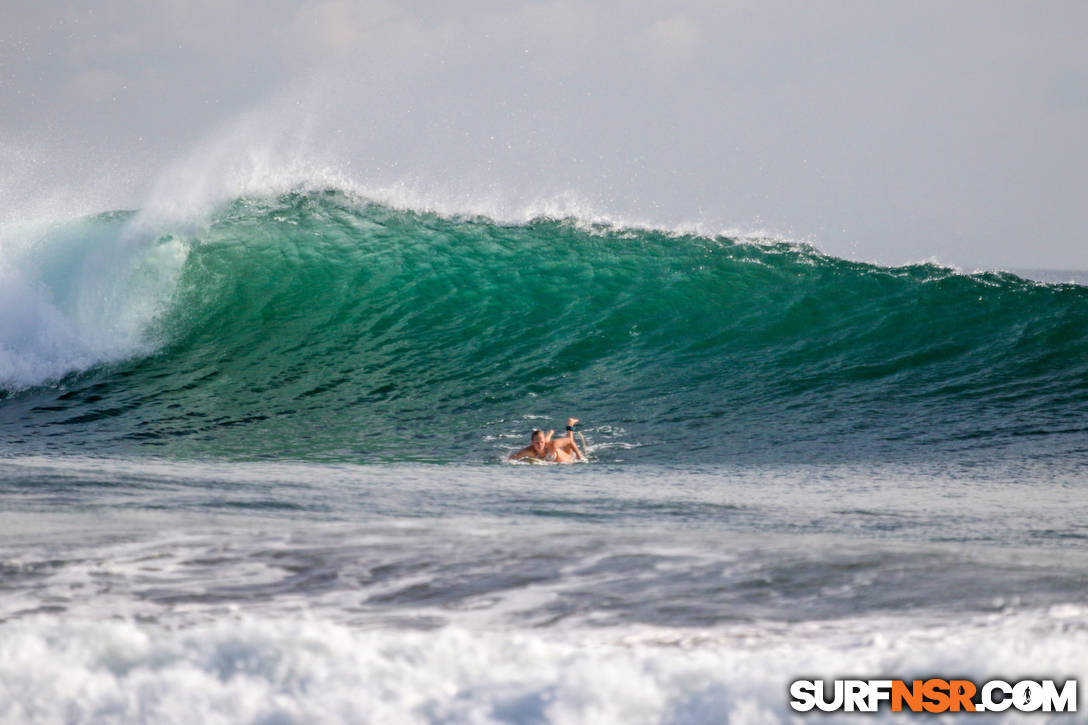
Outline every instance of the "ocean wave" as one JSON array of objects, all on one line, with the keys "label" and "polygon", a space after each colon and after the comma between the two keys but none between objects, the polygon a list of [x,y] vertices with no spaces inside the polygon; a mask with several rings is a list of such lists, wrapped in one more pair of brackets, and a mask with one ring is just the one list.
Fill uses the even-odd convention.
[{"label": "ocean wave", "polygon": [[650,421],[683,431],[686,451],[711,458],[764,454],[772,447],[807,460],[829,442],[880,455],[902,442],[946,448],[1019,445],[1029,435],[1056,440],[1080,434],[1088,396],[1088,288],[1037,283],[1003,272],[965,274],[933,264],[888,268],[829,257],[806,245],[542,217],[518,224],[392,208],[333,189],[234,199],[202,222],[163,226],[137,214],[103,215],[51,234],[25,254],[4,260],[9,302],[0,340],[0,383],[10,397],[38,401],[58,392],[18,390],[51,382],[64,400],[37,421],[93,421],[107,441],[200,454],[428,460],[448,457],[458,429],[484,429],[493,439],[522,434],[513,421],[524,412],[562,417],[569,413],[632,431],[630,436],[596,443],[642,443]]},{"label": "ocean wave", "polygon": [[116,211],[58,225],[31,243],[0,245],[0,390],[16,391],[51,381],[72,373],[150,353],[157,346],[150,327],[163,312],[183,270],[188,250],[171,235],[157,235],[132,224],[134,213]]}]

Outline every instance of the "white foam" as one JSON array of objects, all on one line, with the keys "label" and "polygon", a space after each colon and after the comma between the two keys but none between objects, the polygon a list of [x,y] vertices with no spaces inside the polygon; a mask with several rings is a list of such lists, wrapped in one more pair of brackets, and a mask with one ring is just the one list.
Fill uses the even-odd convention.
[{"label": "white foam", "polygon": [[156,343],[149,335],[149,327],[164,308],[180,274],[188,247],[176,237],[158,239],[150,230],[140,230],[128,223],[83,221],[58,226],[47,232],[35,231],[36,237],[8,238],[0,246],[0,388],[18,389],[40,384],[100,363],[112,362],[148,352]]},{"label": "white foam", "polygon": [[[1088,645],[1083,607],[1076,627],[1053,621],[1040,612],[985,619],[947,619],[942,622],[891,619],[790,624],[756,623],[718,630],[639,629],[486,631],[452,627],[429,632],[392,629],[363,630],[308,617],[255,618],[236,611],[211,624],[179,629],[129,621],[69,620],[44,615],[0,624],[0,721],[27,723],[413,723],[728,723],[743,725],[800,722],[787,705],[788,682],[798,677],[957,675],[980,680],[992,677],[1088,677],[1083,653]],[[1016,714],[948,717],[941,722],[1018,722]],[[869,722],[899,722],[903,715],[886,711],[862,718]],[[1030,723],[1067,722],[1069,717],[1032,714]],[[823,718],[823,722],[853,722],[859,715]]]}]

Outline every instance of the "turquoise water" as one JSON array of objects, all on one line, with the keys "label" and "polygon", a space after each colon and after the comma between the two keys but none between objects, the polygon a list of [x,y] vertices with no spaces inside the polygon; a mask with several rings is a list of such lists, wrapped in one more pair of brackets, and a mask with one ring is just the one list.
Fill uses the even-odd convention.
[{"label": "turquoise water", "polygon": [[[236,199],[194,219],[171,220],[125,210],[52,226],[0,248],[0,677],[0,718],[18,722],[732,722],[796,722],[784,695],[792,678],[849,676],[1088,677],[1088,499],[1084,496],[1088,443],[1088,288],[1071,282],[1038,283],[1007,272],[966,273],[930,264],[891,268],[838,259],[798,243],[546,219],[517,224],[392,208],[335,189]],[[582,418],[590,463],[565,467],[505,464],[534,428],[560,427],[568,414]]]},{"label": "turquoise water", "polygon": [[[68,319],[80,318],[80,281],[93,286],[110,321],[130,306],[154,311],[113,358],[95,365],[93,348],[70,371],[57,359],[52,378],[0,369],[6,399],[0,426],[0,450],[330,461],[493,461],[535,426],[533,415],[557,421],[577,414],[600,448],[599,460],[698,462],[984,461],[1053,455],[1074,469],[1084,465],[1088,394],[1088,290],[1080,285],[1034,283],[1004,272],[965,274],[931,265],[885,268],[837,259],[796,244],[583,225],[570,219],[507,226],[481,218],[451,219],[370,204],[330,191],[234,201],[193,229],[149,228],[133,213],[108,214],[56,231],[39,243],[41,294]],[[91,240],[111,235],[133,239],[124,248],[73,248],[82,235]],[[117,285],[102,283],[118,265],[131,265]]]}]

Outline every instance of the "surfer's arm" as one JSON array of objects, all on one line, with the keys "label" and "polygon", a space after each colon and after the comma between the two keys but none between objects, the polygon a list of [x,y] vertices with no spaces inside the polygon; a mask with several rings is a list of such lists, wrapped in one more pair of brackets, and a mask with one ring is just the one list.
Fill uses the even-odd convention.
[{"label": "surfer's arm", "polygon": [[508,458],[508,460],[515,460],[529,456],[532,454],[532,450],[531,446],[520,450],[512,454]]}]

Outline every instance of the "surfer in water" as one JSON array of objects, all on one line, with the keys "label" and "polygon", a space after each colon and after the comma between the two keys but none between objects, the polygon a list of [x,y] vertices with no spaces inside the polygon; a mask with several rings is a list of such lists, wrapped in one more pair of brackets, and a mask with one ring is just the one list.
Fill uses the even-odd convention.
[{"label": "surfer in water", "polygon": [[573,429],[579,419],[573,418],[568,418],[566,429],[568,436],[552,440],[554,430],[550,430],[546,433],[536,428],[532,433],[530,445],[510,455],[508,460],[515,460],[525,458],[533,458],[545,461],[563,463],[575,460],[584,460],[584,456],[575,443]]}]

